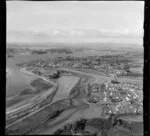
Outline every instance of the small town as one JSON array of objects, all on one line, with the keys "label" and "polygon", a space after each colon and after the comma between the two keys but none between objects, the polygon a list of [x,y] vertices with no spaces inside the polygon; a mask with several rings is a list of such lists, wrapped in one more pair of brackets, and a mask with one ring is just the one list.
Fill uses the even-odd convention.
[{"label": "small town", "polygon": [[100,84],[95,84],[89,85],[89,93],[87,99],[90,103],[100,103],[104,105],[105,107],[104,111],[106,115],[107,114],[116,114],[131,113],[138,114],[142,113],[143,109],[142,110],[143,106],[142,97],[140,98],[136,92],[140,93],[141,91],[142,93],[142,87],[136,85],[124,83],[120,83],[116,82],[114,85],[113,81],[114,82],[112,79],[113,82],[105,82],[104,84],[98,85]]},{"label": "small town", "polygon": [[[104,111],[104,115],[115,114],[120,114],[129,113],[138,114],[142,113],[143,109],[142,110],[143,107],[142,102],[143,104],[142,95],[142,84],[135,84],[131,83],[121,82],[117,80],[117,77],[124,74],[128,72],[130,72],[130,68],[128,64],[122,63],[120,61],[120,68],[116,69],[115,68],[117,68],[117,64],[114,63],[114,69],[112,66],[112,68],[108,65],[112,63],[110,63],[106,64],[107,60],[107,58],[112,58],[118,62],[118,60],[116,56],[99,57],[93,56],[95,57],[90,57],[78,59],[74,57],[59,57],[54,60],[45,61],[43,60],[38,60],[31,63],[30,64],[26,63],[26,66],[30,66],[27,69],[36,75],[44,76],[46,79],[50,80],[56,78],[57,78],[61,75],[62,71],[56,70],[58,68],[61,67],[73,69],[82,70],[90,69],[94,71],[102,71],[107,73],[105,74],[111,75],[112,79],[111,81],[105,81],[103,84],[93,83],[88,84],[88,90],[87,101],[90,103],[95,103],[103,105]],[[103,62],[101,62],[102,57],[103,58]],[[89,65],[90,62],[93,65]],[[55,69],[55,70],[51,70],[49,69]]]},{"label": "small town", "polygon": [[130,65],[130,63],[133,61],[124,58],[124,57],[120,55],[115,55],[117,56],[94,56],[84,57],[80,58],[67,56],[68,57],[58,57],[54,59],[51,59],[47,61],[43,60],[36,60],[39,62],[37,62],[26,64],[28,66],[36,67],[40,67],[44,69],[42,70],[48,70],[54,68],[62,68],[60,67],[76,69],[81,70],[91,70],[99,72],[103,72],[115,77],[116,76],[132,76],[141,77],[142,75],[142,66],[138,66],[140,67],[135,71],[131,70]]}]

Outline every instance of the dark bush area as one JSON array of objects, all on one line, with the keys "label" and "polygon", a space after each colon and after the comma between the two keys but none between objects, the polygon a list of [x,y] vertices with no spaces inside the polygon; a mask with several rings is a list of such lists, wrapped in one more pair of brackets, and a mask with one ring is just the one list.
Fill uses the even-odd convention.
[{"label": "dark bush area", "polygon": [[32,51],[32,54],[47,54],[47,51],[39,50],[36,50]]},{"label": "dark bush area", "polygon": [[66,125],[61,129],[56,130],[54,133],[54,135],[64,135],[64,134],[68,135],[72,135],[74,132],[74,134],[78,132],[79,134],[79,132],[83,132],[85,128],[85,125],[87,120],[86,119],[82,119],[77,121],[76,122],[71,124],[72,123],[70,123]]},{"label": "dark bush area", "polygon": [[97,128],[99,130],[101,130],[101,132],[103,135],[104,136],[104,134],[106,134],[108,128],[110,128],[111,124],[111,123],[106,120],[101,119],[97,118],[93,119],[81,119],[71,124],[72,123],[68,124],[61,129],[59,129],[56,131],[55,131],[54,135],[59,135],[63,134],[67,132],[69,134],[77,134],[88,135],[95,136],[97,135],[95,131],[95,133],[88,131],[90,132],[85,131],[85,127],[88,126],[92,126],[90,127]]},{"label": "dark bush area", "polygon": [[107,127],[107,130],[110,126],[111,128],[111,122],[109,122],[109,121],[105,119],[95,118],[96,119],[92,119],[88,121],[87,121],[86,125],[91,126],[100,130],[102,129],[106,129]]},{"label": "dark bush area", "polygon": [[[111,116],[107,119],[96,118],[92,119],[82,119],[75,121],[77,122],[70,123],[66,125],[62,128],[55,131],[54,134],[55,135],[65,135],[63,134],[70,135],[80,135],[78,134],[82,135],[99,136],[114,136],[119,134],[121,136],[121,135],[125,136],[125,135],[129,136],[131,134],[131,130],[134,134],[138,134],[136,132],[136,130],[139,126],[139,130],[138,132],[142,133],[142,128],[141,126],[142,122],[140,123],[131,123],[124,121],[120,119],[117,119],[117,116]],[[98,130],[98,132],[92,132],[94,130]],[[84,129],[88,126],[92,126],[90,127],[87,128],[89,129]],[[94,128],[91,132],[90,129],[92,128]]]},{"label": "dark bush area", "polygon": [[62,53],[71,54],[73,52],[71,50],[65,49],[47,49],[49,50],[45,50],[51,53]]},{"label": "dark bush area", "polygon": [[50,76],[50,78],[51,78],[55,79],[60,77],[60,71],[55,71],[57,72],[53,72]]},{"label": "dark bush area", "polygon": [[12,55],[8,54],[7,57],[10,58],[15,57]]},{"label": "dark bush area", "polygon": [[23,89],[25,90],[20,91],[20,95],[26,95],[34,93],[36,93],[40,90],[36,90],[31,88],[26,88],[28,89]]},{"label": "dark bush area", "polygon": [[86,119],[82,119],[78,121],[74,124],[72,129],[74,129],[72,130],[76,132],[77,131],[82,131],[86,128],[85,127],[87,120]]},{"label": "dark bush area", "polygon": [[62,110],[58,110],[54,112],[53,113],[49,118],[49,119],[53,119],[61,114],[64,110],[65,109],[60,109]]},{"label": "dark bush area", "polygon": [[48,83],[47,83],[42,79],[38,78],[40,79],[37,79],[31,82],[31,86],[38,90],[43,90],[43,91],[48,89],[52,87],[52,85]]},{"label": "dark bush area", "polygon": [[144,75],[140,73],[139,73],[128,72],[122,76],[130,76],[139,77]]}]

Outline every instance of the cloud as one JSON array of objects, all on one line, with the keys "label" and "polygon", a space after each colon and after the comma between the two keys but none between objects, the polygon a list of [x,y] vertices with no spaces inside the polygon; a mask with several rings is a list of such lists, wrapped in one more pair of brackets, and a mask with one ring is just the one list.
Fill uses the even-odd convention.
[{"label": "cloud", "polygon": [[[46,33],[49,29],[63,29],[67,31],[69,31],[66,29],[74,29],[77,27],[81,29],[98,29],[96,30],[102,29],[113,32],[117,33],[117,31],[125,31],[122,29],[129,29],[129,31],[135,30],[135,29],[139,31],[142,30],[143,26],[143,17],[144,15],[143,10],[144,6],[144,2],[100,2],[96,1],[92,2],[40,2],[22,2],[24,1],[18,2],[8,2],[7,0],[7,29],[12,30],[32,31],[39,30],[44,30]],[[84,35],[83,31],[81,32],[72,30],[74,31],[70,32],[73,35]],[[59,35],[60,33],[61,35],[60,30],[59,30]],[[55,31],[54,34],[55,36]],[[123,32],[126,33],[128,32]]]}]

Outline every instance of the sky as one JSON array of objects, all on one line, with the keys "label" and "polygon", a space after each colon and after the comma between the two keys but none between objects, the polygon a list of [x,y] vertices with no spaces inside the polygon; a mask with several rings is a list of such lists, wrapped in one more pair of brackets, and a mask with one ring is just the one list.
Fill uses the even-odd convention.
[{"label": "sky", "polygon": [[82,36],[85,39],[90,37],[93,38],[105,37],[124,36],[128,37],[138,38],[142,39],[143,33],[144,9],[144,1],[81,1],[51,1],[47,2],[47,1],[43,2],[23,1],[7,1],[7,33],[8,37],[7,39],[11,41],[15,39],[16,41],[15,35],[23,36],[19,39],[28,35],[32,36],[24,39],[29,40],[34,40],[40,37],[45,39],[47,38],[54,37],[50,39],[57,41],[57,37],[58,38],[64,39],[69,37],[72,39],[77,39]]}]

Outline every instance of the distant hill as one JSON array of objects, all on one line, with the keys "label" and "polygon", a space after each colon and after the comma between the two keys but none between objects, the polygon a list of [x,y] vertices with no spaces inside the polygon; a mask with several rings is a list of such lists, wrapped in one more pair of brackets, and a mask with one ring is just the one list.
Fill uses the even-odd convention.
[{"label": "distant hill", "polygon": [[129,44],[125,43],[101,43],[103,42],[95,43],[97,42],[89,43],[84,42],[82,43],[62,43],[54,42],[56,43],[51,42],[43,43],[34,43],[30,42],[32,43],[15,42],[8,42],[7,45],[8,48],[13,48],[11,47],[17,48],[21,48],[38,49],[55,49],[53,50],[58,49],[63,49],[61,48],[70,49],[74,49],[79,51],[87,49],[104,50],[127,50],[132,51],[134,49],[138,50],[143,51],[143,44],[127,43]]},{"label": "distant hill", "polygon": [[[48,31],[47,33],[45,32],[31,32],[25,31],[27,32],[21,31],[9,31],[8,29],[7,34],[7,42],[13,42],[36,43],[49,43],[47,42],[56,43],[72,43],[76,44],[81,43],[118,43],[142,43],[142,35],[138,35],[136,36],[132,35],[120,34],[104,32],[96,30],[83,30],[78,31],[78,30],[72,33],[68,32],[65,32],[58,30],[56,34],[54,32]],[[84,33],[82,36],[81,33]]]}]

